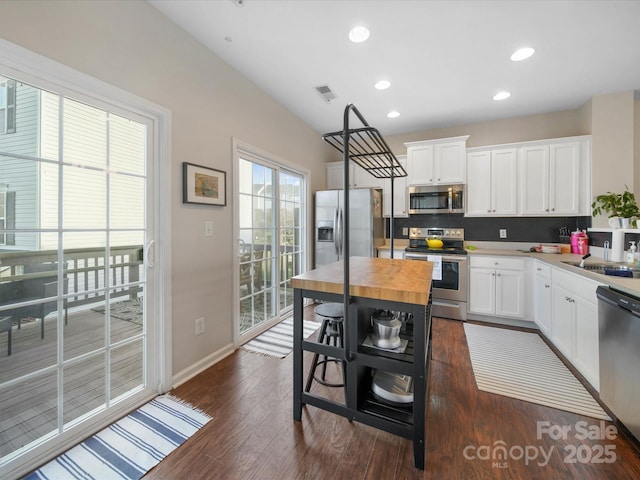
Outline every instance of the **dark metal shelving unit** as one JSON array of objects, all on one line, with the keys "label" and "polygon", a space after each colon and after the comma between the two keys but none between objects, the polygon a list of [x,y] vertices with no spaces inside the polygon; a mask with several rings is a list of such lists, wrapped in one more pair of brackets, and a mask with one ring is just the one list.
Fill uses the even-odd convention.
[{"label": "dark metal shelving unit", "polygon": [[[430,350],[431,329],[430,298],[427,305],[417,305],[350,296],[349,271],[349,162],[353,161],[376,178],[391,179],[390,246],[393,259],[393,216],[394,178],[408,175],[376,128],[371,127],[352,103],[345,107],[343,130],[325,134],[322,138],[344,155],[344,213],[342,231],[346,233],[343,239],[344,288],[343,295],[294,289],[294,318],[302,318],[303,298],[311,298],[335,302],[342,298],[344,309],[344,350],[301,339],[293,342],[299,361],[294,361],[294,378],[302,380],[302,356],[296,351],[311,351],[347,361],[345,405],[341,405],[310,393],[304,392],[294,384],[294,419],[300,421],[302,404],[309,404],[377,428],[413,440],[415,466],[424,470],[425,424],[426,395]],[[366,347],[362,343],[369,327],[368,320],[371,310],[377,308],[408,312],[413,320],[411,333],[405,332],[410,341],[410,347],[405,354],[394,354]],[[414,397],[411,407],[391,407],[375,399],[371,393],[371,372],[376,369],[412,376],[414,384]],[[353,129],[348,126],[352,111],[364,126]]]}]

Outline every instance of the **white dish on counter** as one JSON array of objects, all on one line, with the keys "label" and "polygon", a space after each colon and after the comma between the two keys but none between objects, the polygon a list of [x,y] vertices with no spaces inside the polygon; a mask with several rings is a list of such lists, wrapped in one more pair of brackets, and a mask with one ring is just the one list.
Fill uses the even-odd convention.
[{"label": "white dish on counter", "polygon": [[543,253],[547,253],[556,254],[560,253],[560,247],[556,245],[541,245],[540,250]]}]

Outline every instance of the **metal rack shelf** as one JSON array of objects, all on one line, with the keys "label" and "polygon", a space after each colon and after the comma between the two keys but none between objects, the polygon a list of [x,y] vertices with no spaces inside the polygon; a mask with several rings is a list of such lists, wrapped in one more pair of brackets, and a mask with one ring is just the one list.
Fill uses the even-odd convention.
[{"label": "metal rack shelf", "polygon": [[348,150],[347,155],[349,159],[353,161],[372,175],[377,178],[394,178],[407,176],[407,172],[398,161],[395,156],[390,150],[384,139],[377,129],[367,126],[362,128],[348,130],[346,137],[344,131],[333,132],[323,135],[324,140],[343,154],[345,151],[345,138],[347,138]]}]

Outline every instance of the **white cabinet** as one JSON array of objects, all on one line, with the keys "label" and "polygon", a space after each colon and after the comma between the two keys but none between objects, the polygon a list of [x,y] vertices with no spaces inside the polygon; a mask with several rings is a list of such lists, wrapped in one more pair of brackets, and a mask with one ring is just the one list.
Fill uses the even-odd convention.
[{"label": "white cabinet", "polygon": [[407,185],[463,184],[466,179],[466,142],[467,136],[442,139],[405,143],[407,150],[407,164],[408,178]]},{"label": "white cabinet", "polygon": [[548,264],[535,260],[533,264],[533,302],[534,320],[540,329],[547,337],[551,337],[552,305],[551,272],[551,268]]},{"label": "white cabinet", "polygon": [[[330,190],[337,189],[343,189],[344,181],[344,173],[343,162],[332,162],[326,164],[326,189]],[[354,187],[354,164],[349,164],[349,171],[350,187]]]},{"label": "white cabinet", "polygon": [[552,307],[551,340],[562,353],[580,372],[591,384],[595,389],[599,391],[599,349],[598,316],[596,289],[601,283],[570,273],[558,268],[552,268]]},{"label": "white cabinet", "polygon": [[[389,249],[378,249],[378,258],[391,258],[391,250]],[[404,249],[397,249],[395,247],[393,251],[394,257],[392,258],[397,259],[403,259],[404,257]]]},{"label": "white cabinet", "polygon": [[470,260],[469,277],[469,312],[481,315],[492,315],[517,319],[525,318],[526,296],[526,264],[523,258],[472,256]]},{"label": "white cabinet", "polygon": [[[393,199],[394,217],[408,217],[407,200],[407,176],[403,177],[398,177],[394,178],[394,190]],[[383,216],[387,217],[391,216],[391,179],[384,179],[383,186]],[[397,156],[398,161],[406,170],[406,156]]]},{"label": "white cabinet", "polygon": [[590,199],[590,141],[584,140],[561,141],[523,146],[519,151],[519,168],[520,211],[521,215],[539,216],[556,215],[560,216],[573,215],[590,215],[589,205]]},{"label": "white cabinet", "polygon": [[[358,165],[351,162],[349,166],[349,184],[350,188],[383,188],[383,179],[377,178]],[[326,189],[342,189],[344,182],[344,175],[343,162],[332,162],[326,164]]]},{"label": "white cabinet", "polygon": [[465,216],[488,216],[493,215],[508,216],[517,214],[517,198],[516,194],[517,182],[517,149],[511,148],[509,149],[483,150],[469,150],[467,157],[467,166],[466,205]]},{"label": "white cabinet", "polygon": [[354,171],[353,175],[354,179],[353,183],[356,188],[383,188],[384,183],[384,179],[375,177],[368,172],[363,168],[356,164],[353,164]]}]

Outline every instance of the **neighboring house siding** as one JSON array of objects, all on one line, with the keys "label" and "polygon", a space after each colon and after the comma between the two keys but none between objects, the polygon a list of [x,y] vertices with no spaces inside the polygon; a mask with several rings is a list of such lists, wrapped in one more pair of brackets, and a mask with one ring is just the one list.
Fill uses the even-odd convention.
[{"label": "neighboring house siding", "polygon": [[[46,91],[41,91],[40,114],[40,156],[45,159],[57,160],[59,155],[59,96]],[[58,205],[59,165],[43,162],[40,168],[40,226],[44,229],[58,229]],[[58,248],[58,236],[56,232],[45,232],[40,235],[41,242],[40,249],[45,250],[53,250]]]},{"label": "neighboring house siding", "polygon": [[[30,160],[22,160],[3,155],[0,159],[0,183],[8,183],[8,190],[16,193],[15,200],[15,227],[18,229],[37,228],[38,224],[39,180],[39,166],[37,162]],[[28,85],[17,83],[16,90],[16,133],[4,134],[0,135],[0,152],[12,154],[28,155],[34,157],[38,155],[38,125],[39,97],[38,90]],[[39,248],[37,235],[30,233],[17,233],[15,237],[15,246],[11,248],[30,250]]]}]

